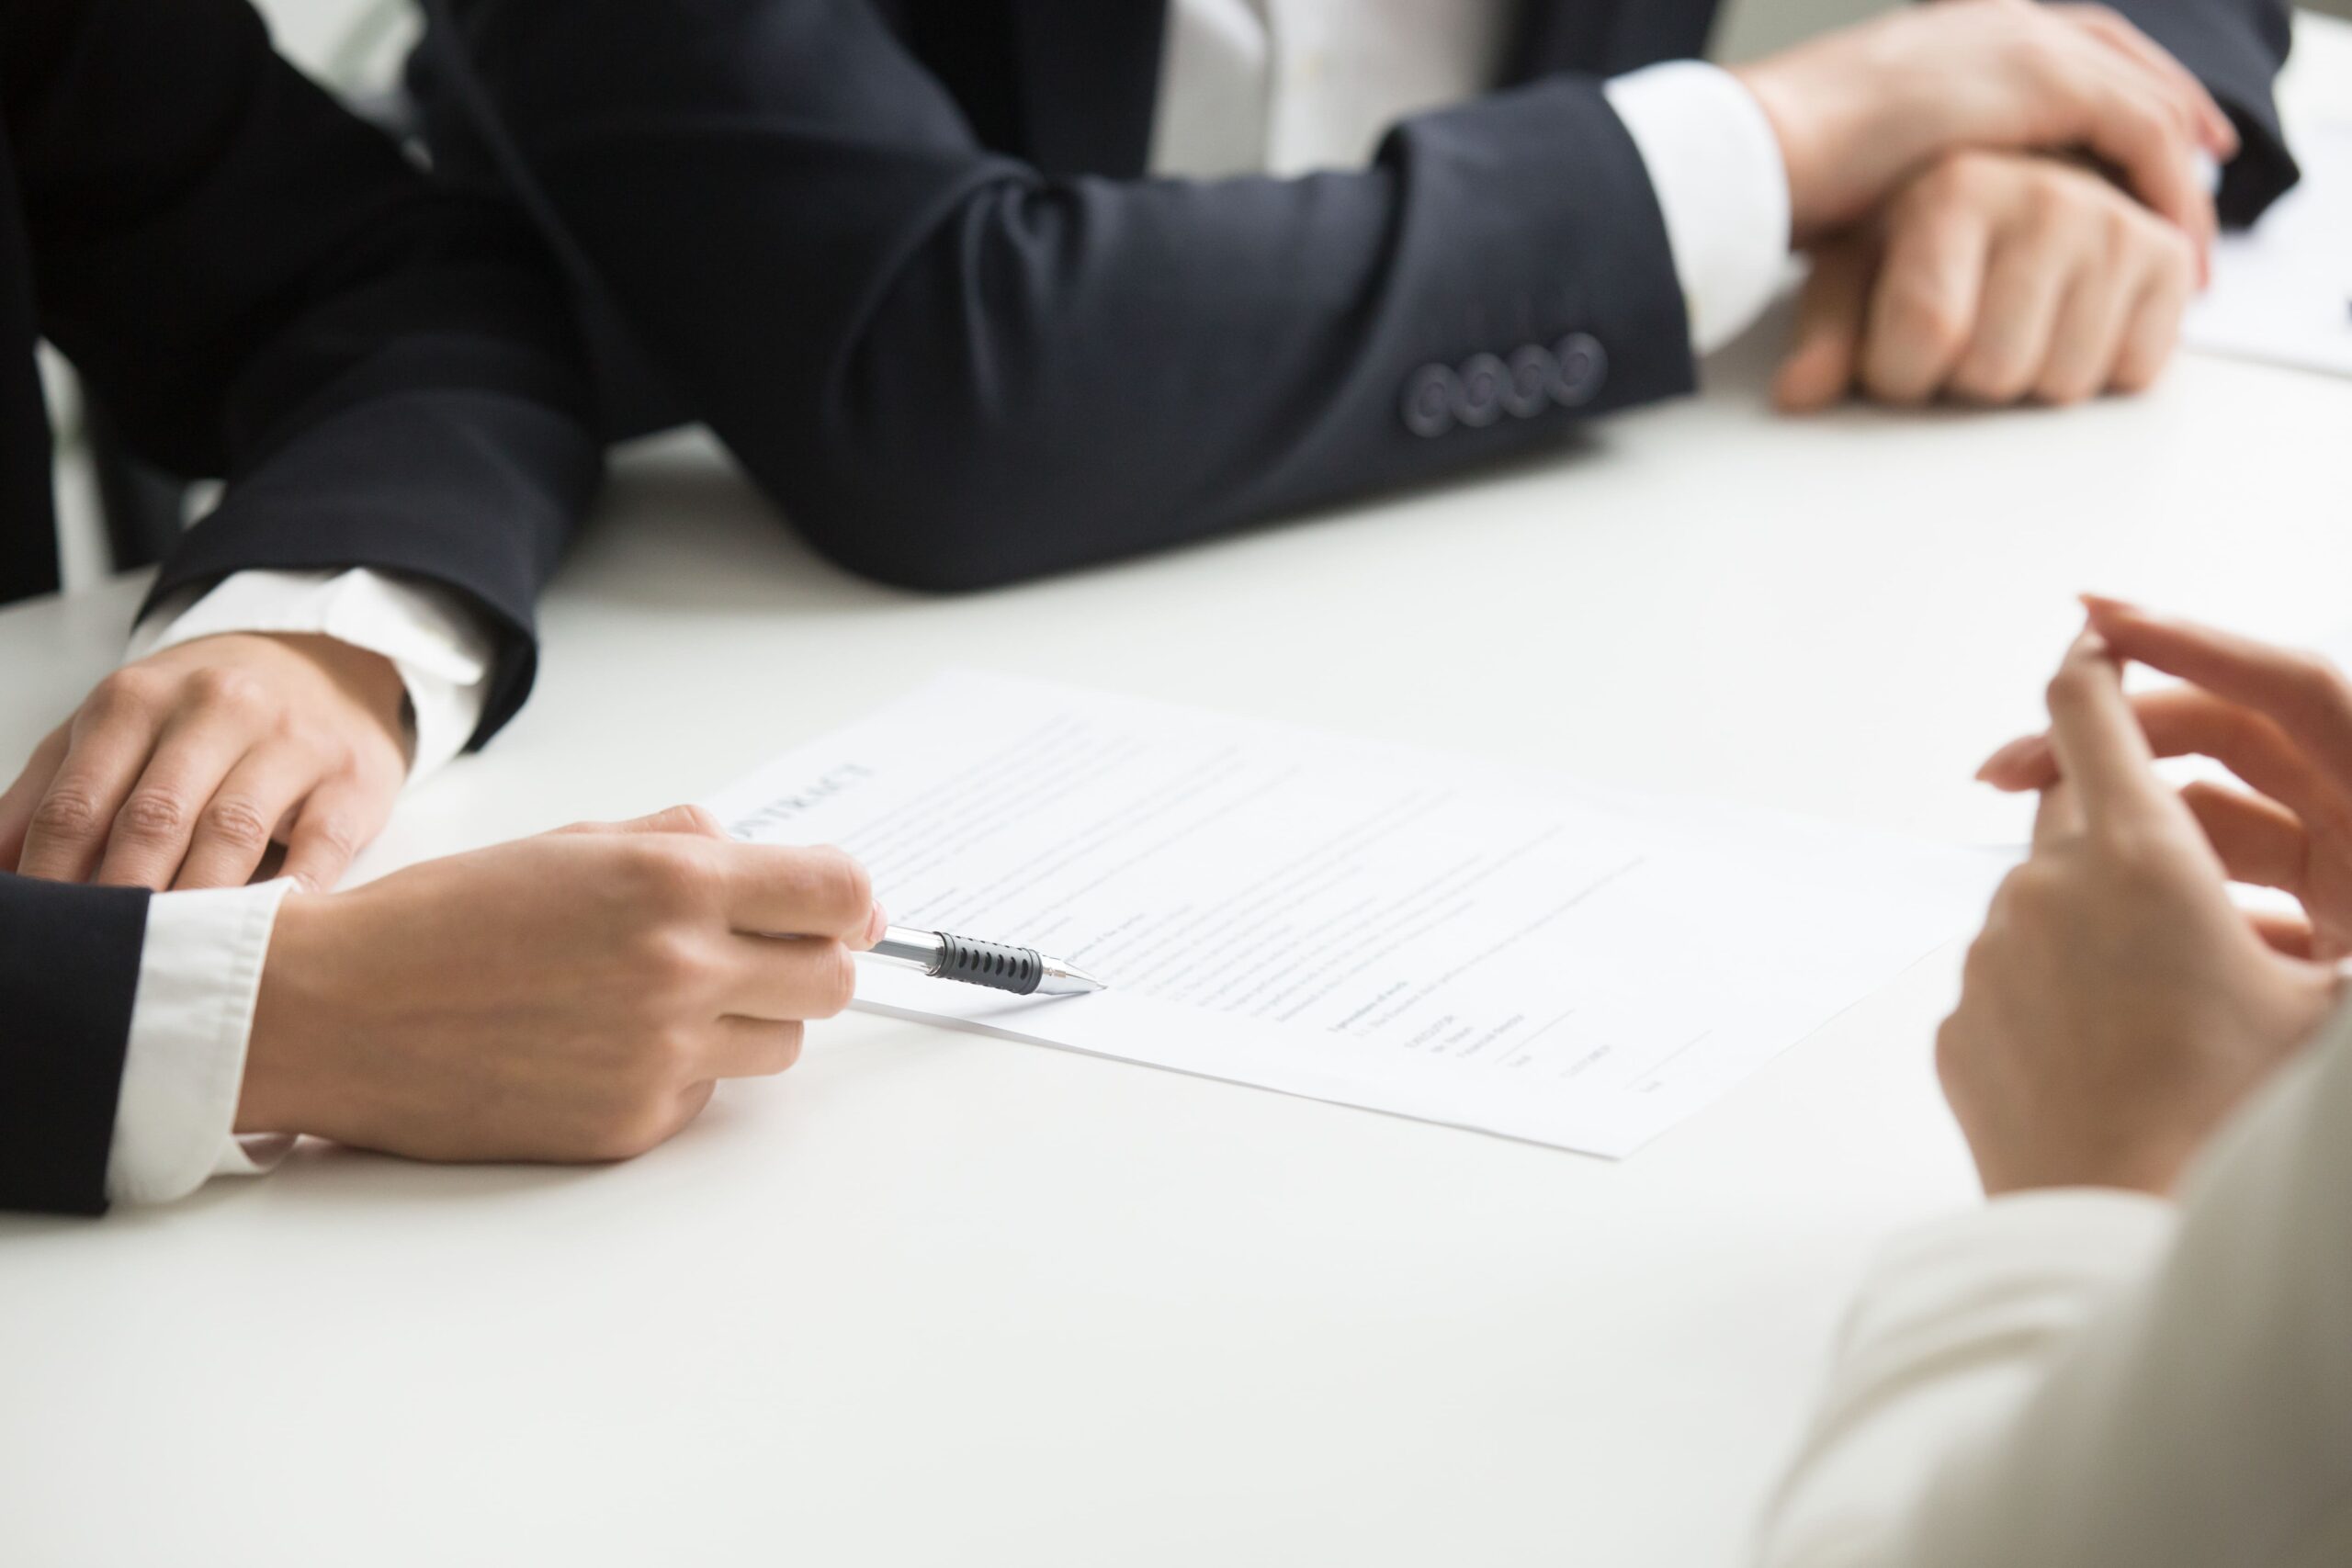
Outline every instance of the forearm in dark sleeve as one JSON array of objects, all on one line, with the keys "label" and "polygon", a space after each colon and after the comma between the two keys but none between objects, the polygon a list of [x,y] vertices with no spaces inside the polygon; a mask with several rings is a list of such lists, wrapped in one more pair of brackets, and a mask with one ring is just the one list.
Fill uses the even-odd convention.
[{"label": "forearm in dark sleeve", "polygon": [[140,964],[148,898],[144,891],[52,884],[0,874],[0,1208],[95,1215],[106,1208],[106,1172]]},{"label": "forearm in dark sleeve", "polygon": [[[1144,549],[1560,441],[1583,417],[1688,389],[1692,378],[1683,310],[1662,222],[1638,154],[1594,81],[1563,77],[1401,126],[1372,170],[1288,180],[1057,180],[979,148],[954,105],[861,5],[492,3],[475,7],[469,47],[527,163],[670,376],[803,529],[837,558],[878,577],[932,587],[978,586]],[[1417,373],[1576,343],[1576,385],[1417,434],[1401,412]]]},{"label": "forearm in dark sleeve", "polygon": [[260,21],[242,0],[124,0],[106,7],[32,0],[13,40],[35,52],[15,135],[26,175],[44,329],[89,379],[139,450],[176,472],[228,478],[226,502],[164,567],[159,593],[245,569],[368,566],[429,580],[466,594],[501,635],[483,737],[519,704],[533,667],[532,604],[593,490],[600,467],[570,321],[544,269],[537,238],[504,206],[446,190],[271,52]]}]

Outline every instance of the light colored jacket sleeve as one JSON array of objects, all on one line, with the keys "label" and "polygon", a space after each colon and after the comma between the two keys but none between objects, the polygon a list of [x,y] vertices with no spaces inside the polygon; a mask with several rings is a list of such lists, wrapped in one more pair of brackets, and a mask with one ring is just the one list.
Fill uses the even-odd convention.
[{"label": "light colored jacket sleeve", "polygon": [[2347,1010],[2225,1131],[2186,1186],[2177,1216],[2154,1201],[2114,1193],[2059,1192],[2009,1199],[1905,1238],[1886,1253],[1866,1283],[1838,1352],[1828,1394],[1764,1524],[1763,1562],[1777,1568],[2337,1568],[2352,1563],[2352,1010]]}]

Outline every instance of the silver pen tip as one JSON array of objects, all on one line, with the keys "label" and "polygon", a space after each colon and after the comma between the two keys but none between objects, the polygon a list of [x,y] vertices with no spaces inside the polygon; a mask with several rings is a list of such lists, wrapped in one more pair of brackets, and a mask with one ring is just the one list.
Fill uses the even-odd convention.
[{"label": "silver pen tip", "polygon": [[1053,961],[1046,961],[1036,994],[1050,995],[1071,995],[1093,993],[1107,989],[1105,983],[1071,965]]}]

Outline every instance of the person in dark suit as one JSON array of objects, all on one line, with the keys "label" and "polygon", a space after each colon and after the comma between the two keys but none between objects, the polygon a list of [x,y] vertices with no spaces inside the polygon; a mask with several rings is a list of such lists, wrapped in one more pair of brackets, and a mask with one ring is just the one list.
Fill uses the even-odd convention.
[{"label": "person in dark suit", "polygon": [[[650,1145],[695,1113],[718,1077],[780,1071],[797,1051],[799,1024],[846,999],[848,950],[877,919],[861,871],[835,854],[733,846],[697,813],[552,836],[414,869],[356,892],[322,897],[285,880],[244,886],[275,833],[289,837],[288,868],[324,887],[379,817],[404,770],[401,704],[450,698],[409,682],[397,649],[460,619],[481,637],[471,738],[487,738],[522,702],[535,662],[530,606],[593,488],[599,464],[571,327],[528,239],[498,209],[440,188],[276,57],[243,0],[12,0],[0,13],[0,601],[58,586],[50,430],[35,347],[44,337],[74,362],[142,453],[184,473],[226,475],[226,498],[164,565],[150,597],[186,636],[110,680],[0,799],[0,1208],[96,1213],[110,1200],[164,1200],[266,1156],[235,1134],[312,1133],[422,1157],[612,1158]],[[789,931],[819,939],[792,944],[741,934]]]},{"label": "person in dark suit", "polygon": [[699,417],[817,547],[857,571],[916,588],[970,589],[1156,547],[1562,443],[1590,418],[1690,390],[1696,355],[1741,330],[1769,299],[1791,245],[1832,247],[1780,393],[1794,408],[1845,394],[2063,401],[2147,380],[2164,362],[2215,212],[2194,160],[2225,163],[2220,211],[2243,221],[2293,180],[2269,96],[2288,35],[2280,0],[2123,0],[2120,11],[1967,0],[1919,6],[1727,73],[1697,63],[1714,0],[425,0],[433,28],[412,70],[442,168],[507,189],[557,249],[596,351],[606,419],[616,434]]}]

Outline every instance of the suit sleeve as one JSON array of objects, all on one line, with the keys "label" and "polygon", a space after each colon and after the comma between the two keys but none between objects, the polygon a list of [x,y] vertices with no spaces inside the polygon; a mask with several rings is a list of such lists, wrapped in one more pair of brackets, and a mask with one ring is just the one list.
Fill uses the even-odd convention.
[{"label": "suit sleeve", "polygon": [[144,891],[43,883],[0,873],[0,1208],[93,1215],[105,1211],[107,1171],[148,910]]},{"label": "suit sleeve", "polygon": [[572,333],[530,234],[503,209],[443,189],[273,53],[260,20],[243,0],[12,0],[4,100],[22,169],[42,330],[82,370],[142,453],[180,474],[227,477],[226,501],[164,565],[156,597],[246,569],[375,568],[445,585],[477,605],[498,632],[499,656],[477,741],[493,732],[524,699],[535,662],[531,606],[594,486],[599,463]]},{"label": "suit sleeve", "polygon": [[1563,443],[1585,417],[1686,391],[1694,380],[1684,308],[1660,212],[1637,151],[1595,79],[1564,76],[1399,125],[1368,171],[1210,183],[1060,177],[985,150],[948,95],[859,0],[485,0],[468,14],[467,51],[526,166],[667,376],[816,545],[857,571],[912,587],[975,588],[1171,544],[1303,508]]},{"label": "suit sleeve", "polygon": [[2232,227],[2248,226],[2298,181],[2301,173],[2285,142],[2274,95],[2274,83],[2289,54],[2292,17],[2287,0],[2111,0],[2112,6],[2195,73],[2233,120],[2242,139],[2242,151],[2223,171],[2217,201],[2222,222]]},{"label": "suit sleeve", "polygon": [[1762,1560],[1770,1568],[1981,1568],[1992,1564],[2129,1564],[2132,1568],[2316,1568],[2352,1562],[2352,1264],[2344,1219],[2352,1204],[2352,1015],[2340,1014],[2304,1057],[2282,1071],[2216,1139],[2186,1182],[2177,1222],[2156,1201],[2088,1190],[2011,1197],[1911,1237],[1872,1270],[1837,1359],[1829,1390],[1788,1481],[1767,1513]]}]

